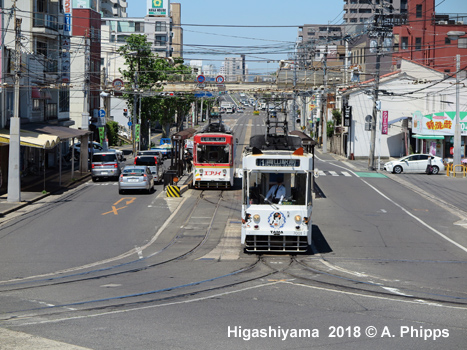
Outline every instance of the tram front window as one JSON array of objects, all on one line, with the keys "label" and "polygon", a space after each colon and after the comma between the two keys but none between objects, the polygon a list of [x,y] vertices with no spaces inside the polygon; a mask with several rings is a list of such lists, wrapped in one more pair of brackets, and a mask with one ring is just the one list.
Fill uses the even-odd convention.
[{"label": "tram front window", "polygon": [[295,174],[258,173],[257,173],[249,173],[249,186],[248,197],[244,199],[250,204],[270,205],[271,203],[266,197],[272,187],[277,184],[277,180],[279,179],[283,180],[283,187],[284,185],[286,194],[281,203],[283,205],[305,205],[306,201],[307,185],[307,174],[303,173]]},{"label": "tram front window", "polygon": [[229,145],[197,145],[197,163],[224,163],[229,164]]}]

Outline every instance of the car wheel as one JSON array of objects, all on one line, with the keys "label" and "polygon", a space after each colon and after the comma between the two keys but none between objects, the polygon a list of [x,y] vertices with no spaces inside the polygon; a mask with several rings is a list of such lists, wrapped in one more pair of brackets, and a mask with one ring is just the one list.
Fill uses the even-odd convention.
[{"label": "car wheel", "polygon": [[436,174],[435,175],[439,173],[439,167],[437,166],[432,166],[432,174]]},{"label": "car wheel", "polygon": [[92,177],[92,181],[95,182],[99,179],[95,177]]},{"label": "car wheel", "polygon": [[124,192],[124,191],[120,189],[119,192],[119,194],[123,194]]},{"label": "car wheel", "polygon": [[403,170],[401,166],[398,165],[394,167],[393,172],[397,174],[403,173],[402,172]]}]

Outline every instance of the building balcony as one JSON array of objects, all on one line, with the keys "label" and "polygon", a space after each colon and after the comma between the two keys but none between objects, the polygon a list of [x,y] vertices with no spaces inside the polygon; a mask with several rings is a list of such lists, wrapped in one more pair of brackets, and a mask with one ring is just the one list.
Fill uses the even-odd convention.
[{"label": "building balcony", "polygon": [[43,28],[47,30],[51,30],[57,32],[58,30],[58,17],[53,15],[49,15],[44,13],[34,13],[33,18],[33,28]]}]

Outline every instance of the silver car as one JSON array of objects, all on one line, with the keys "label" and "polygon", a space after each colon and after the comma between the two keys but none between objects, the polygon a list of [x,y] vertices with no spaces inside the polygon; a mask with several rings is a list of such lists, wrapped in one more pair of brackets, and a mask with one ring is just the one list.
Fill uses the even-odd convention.
[{"label": "silver car", "polygon": [[99,152],[93,154],[91,164],[91,169],[92,181],[96,181],[102,178],[111,178],[118,179],[121,171],[121,162],[119,158],[116,153],[110,152]]},{"label": "silver car", "polygon": [[148,192],[148,193],[152,193],[154,189],[154,178],[148,166],[142,166],[133,165],[129,166],[125,166],[123,169],[119,178],[118,187],[120,195],[126,190],[144,190]]}]

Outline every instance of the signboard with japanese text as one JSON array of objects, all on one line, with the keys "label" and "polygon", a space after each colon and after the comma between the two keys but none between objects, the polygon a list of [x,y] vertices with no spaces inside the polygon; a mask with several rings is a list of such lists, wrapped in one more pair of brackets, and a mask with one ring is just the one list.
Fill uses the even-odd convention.
[{"label": "signboard with japanese text", "polygon": [[[450,111],[446,112],[441,112],[425,115],[416,112],[413,115],[412,131],[419,134],[441,136],[450,136],[454,135],[456,112],[454,111]],[[467,112],[463,111],[464,112],[459,112],[461,135],[467,135]]]},{"label": "signboard with japanese text", "polygon": [[344,106],[344,122],[343,126],[345,127],[349,127],[351,126],[352,112],[352,106]]},{"label": "signboard with japanese text", "polygon": [[388,111],[383,111],[382,114],[382,127],[381,131],[383,135],[387,135],[388,133]]},{"label": "signboard with japanese text", "polygon": [[147,7],[148,15],[151,16],[162,17],[166,17],[170,16],[170,0],[147,0]]},{"label": "signboard with japanese text", "polygon": [[278,167],[299,167],[300,165],[300,160],[294,159],[258,159],[256,160],[256,164],[257,166]]}]

